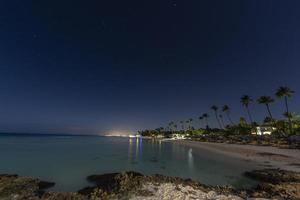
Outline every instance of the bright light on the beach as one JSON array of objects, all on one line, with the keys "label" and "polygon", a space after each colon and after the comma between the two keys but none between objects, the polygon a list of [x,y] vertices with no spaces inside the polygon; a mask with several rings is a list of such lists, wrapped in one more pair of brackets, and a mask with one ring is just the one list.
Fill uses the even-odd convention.
[{"label": "bright light on the beach", "polygon": [[118,130],[114,130],[109,132],[105,135],[108,136],[129,136],[131,132],[123,130],[122,131]]}]

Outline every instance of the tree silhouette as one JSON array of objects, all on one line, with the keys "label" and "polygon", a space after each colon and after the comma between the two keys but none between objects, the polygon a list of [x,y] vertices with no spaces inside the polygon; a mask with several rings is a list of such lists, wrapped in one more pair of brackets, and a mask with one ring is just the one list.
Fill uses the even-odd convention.
[{"label": "tree silhouette", "polygon": [[293,131],[292,122],[290,113],[288,103],[288,98],[291,98],[292,96],[295,92],[292,90],[290,88],[281,86],[281,87],[278,88],[275,94],[278,98],[284,98],[286,109],[286,113],[284,115],[288,120],[289,121],[289,125],[290,133],[294,132]]},{"label": "tree silhouette", "polygon": [[222,129],[222,126],[219,119],[218,114],[218,107],[214,105],[210,107],[212,108],[211,109],[214,111],[216,119],[219,125],[220,129]]},{"label": "tree silhouette", "polygon": [[241,102],[242,104],[246,109],[249,119],[251,124],[253,124],[253,119],[250,112],[249,107],[249,106],[253,101],[253,100],[250,96],[246,95],[243,95],[241,98]]},{"label": "tree silhouette", "polygon": [[228,121],[232,124],[230,125],[234,125],[234,124],[230,116],[230,109],[228,105],[224,105],[222,109],[222,110],[226,115],[228,119]]},{"label": "tree silhouette", "polygon": [[206,123],[206,129],[209,129],[209,125],[208,121],[209,115],[206,113],[205,113],[201,116],[205,119]]}]

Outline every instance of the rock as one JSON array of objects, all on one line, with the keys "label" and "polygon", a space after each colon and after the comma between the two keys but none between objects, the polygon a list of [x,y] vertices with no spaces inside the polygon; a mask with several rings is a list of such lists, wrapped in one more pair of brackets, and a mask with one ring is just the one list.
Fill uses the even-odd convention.
[{"label": "rock", "polygon": [[45,190],[50,188],[54,186],[56,184],[53,182],[40,181],[38,184],[39,189],[41,190]]},{"label": "rock", "polygon": [[95,191],[96,187],[86,187],[84,188],[79,190],[78,192],[79,194],[87,196],[94,192],[94,189]]},{"label": "rock", "polygon": [[250,172],[245,172],[245,174],[246,176],[260,181],[272,183],[287,182],[300,182],[300,173],[289,171],[282,170],[278,169],[266,169],[262,170],[254,170]]},{"label": "rock", "polygon": [[255,170],[251,172],[247,172],[246,174],[247,176],[255,179],[261,181],[257,188],[253,189],[252,196],[257,197],[266,197],[282,199],[296,200],[300,200],[300,173],[296,172],[288,171],[277,169],[265,169],[263,170]]},{"label": "rock", "polygon": [[84,196],[77,193],[73,193],[71,192],[67,193],[53,192],[48,192],[44,194],[41,198],[41,200],[88,200],[88,198]]},{"label": "rock", "polygon": [[217,195],[218,194],[214,191],[211,191],[207,193],[207,198],[210,199],[215,199]]},{"label": "rock", "polygon": [[285,199],[292,200],[300,200],[300,178],[299,173],[290,172],[277,169],[266,170],[256,170],[246,174],[261,181],[258,187],[250,190],[244,190],[240,191],[230,187],[218,186],[207,186],[189,179],[184,179],[159,175],[149,176],[145,176],[136,172],[112,173],[113,174],[95,175],[89,176],[87,179],[96,185],[92,187],[83,188],[80,192],[46,192],[42,190],[53,185],[55,183],[45,182],[37,179],[25,177],[19,177],[16,175],[0,175],[0,199],[3,200],[91,200],[105,199],[114,200],[122,199],[141,200],[158,200],[162,199],[169,200],[187,200],[191,199],[206,200],[243,200],[241,199],[257,200],[276,199],[281,200]]},{"label": "rock", "polygon": [[0,175],[0,199],[3,200],[88,200],[88,198],[84,196],[77,193],[65,193],[49,192],[45,192],[44,189],[51,187],[56,183],[42,181],[38,179],[27,177],[20,177],[16,175]]},{"label": "rock", "polygon": [[143,177],[143,175],[137,172],[136,172],[128,171],[130,172],[118,173],[114,173],[99,175],[92,175],[87,177],[87,180],[96,185],[93,187],[87,187],[82,189],[77,192],[82,195],[91,196],[97,189],[97,193],[101,193],[101,195],[106,195],[106,193],[110,193],[112,194],[119,193],[123,193],[127,191],[128,190],[134,190],[135,188],[140,186],[139,179],[141,177]]},{"label": "rock", "polygon": [[37,199],[37,195],[40,191],[38,185],[39,181],[36,179],[29,178],[25,177],[19,177],[15,175],[1,175],[0,178],[0,199],[2,200],[6,200],[12,199],[16,200],[27,199]]}]

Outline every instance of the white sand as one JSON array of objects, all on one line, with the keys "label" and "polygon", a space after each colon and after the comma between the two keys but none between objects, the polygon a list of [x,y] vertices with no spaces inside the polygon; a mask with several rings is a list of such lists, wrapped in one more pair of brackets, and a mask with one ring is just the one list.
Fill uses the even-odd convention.
[{"label": "white sand", "polygon": [[143,185],[143,189],[147,190],[153,193],[153,196],[147,196],[149,197],[141,196],[134,196],[130,199],[133,200],[193,200],[197,199],[200,200],[243,200],[243,199],[237,196],[231,195],[225,196],[227,195],[218,195],[216,192],[212,191],[206,193],[198,189],[192,188],[194,187],[188,186],[177,185],[170,183],[165,183],[157,185],[155,185],[151,183],[147,183]]},{"label": "white sand", "polygon": [[214,143],[193,141],[183,140],[176,140],[171,142],[173,142],[180,145],[184,145],[193,148],[203,149],[228,156],[243,159],[249,161],[253,161],[259,163],[263,167],[269,167],[300,172],[300,149],[283,149],[275,147],[268,146],[246,145],[233,144],[219,143]]},{"label": "white sand", "polygon": [[[154,195],[150,196],[144,196],[134,195],[129,199],[132,200],[244,200],[244,199],[235,195],[225,195],[219,194],[214,191],[206,192],[204,192],[198,189],[196,189],[190,186],[176,185],[172,183],[164,183],[158,184],[148,183],[144,183],[142,187],[145,190],[149,191]],[[247,198],[247,200],[270,200],[272,199],[258,198]]]}]

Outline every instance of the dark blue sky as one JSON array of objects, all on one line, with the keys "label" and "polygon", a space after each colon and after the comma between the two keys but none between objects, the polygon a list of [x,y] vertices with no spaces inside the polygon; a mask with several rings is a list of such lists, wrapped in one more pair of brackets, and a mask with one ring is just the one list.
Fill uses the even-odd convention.
[{"label": "dark blue sky", "polygon": [[[108,130],[130,130],[159,127],[170,121],[197,117],[204,112],[211,112],[209,108],[213,104],[220,105],[227,104],[231,106],[234,120],[246,115],[238,100],[242,94],[248,94],[255,98],[261,95],[273,95],[276,88],[282,85],[288,85],[297,92],[291,102],[292,111],[300,113],[300,1],[296,0],[283,1],[279,0],[150,0],[91,0],[87,1],[77,0],[7,0],[0,3],[0,131],[17,132],[62,133],[97,133]],[[252,105],[255,120],[260,121],[266,113],[265,108],[260,105]],[[278,101],[271,107],[276,117],[281,117],[284,108],[282,102]]]}]

